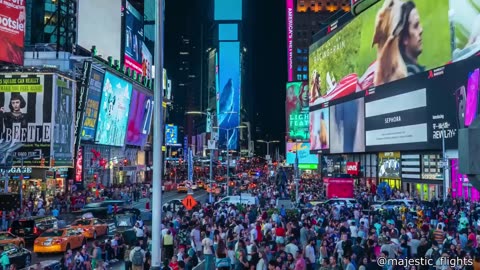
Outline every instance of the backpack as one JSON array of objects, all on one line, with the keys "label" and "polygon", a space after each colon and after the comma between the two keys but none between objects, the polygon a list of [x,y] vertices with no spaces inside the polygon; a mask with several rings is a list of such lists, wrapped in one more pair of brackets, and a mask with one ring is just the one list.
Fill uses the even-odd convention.
[{"label": "backpack", "polygon": [[192,266],[194,267],[198,265],[199,261],[198,262],[198,258],[196,254],[194,254],[191,259],[191,261],[190,261]]},{"label": "backpack", "polygon": [[141,250],[139,249],[134,252],[132,260],[132,264],[136,266],[143,266],[144,260],[143,254]]}]

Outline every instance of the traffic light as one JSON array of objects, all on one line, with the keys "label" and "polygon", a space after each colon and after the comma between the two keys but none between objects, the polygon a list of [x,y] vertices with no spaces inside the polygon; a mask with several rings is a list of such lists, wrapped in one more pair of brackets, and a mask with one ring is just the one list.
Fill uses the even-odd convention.
[{"label": "traffic light", "polygon": [[40,161],[40,166],[43,166],[41,167],[45,166],[45,158],[42,157]]},{"label": "traffic light", "polygon": [[229,185],[230,187],[234,187],[235,186],[235,182],[232,180],[230,180]]}]

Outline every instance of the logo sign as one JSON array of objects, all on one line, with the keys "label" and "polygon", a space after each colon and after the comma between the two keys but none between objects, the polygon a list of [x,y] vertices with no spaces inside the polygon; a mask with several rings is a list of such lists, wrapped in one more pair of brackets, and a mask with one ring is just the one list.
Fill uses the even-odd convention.
[{"label": "logo sign", "polygon": [[360,163],[358,162],[347,162],[346,166],[347,170],[347,174],[354,175],[358,175],[360,170]]},{"label": "logo sign", "polygon": [[287,54],[288,76],[288,81],[292,81],[293,79],[293,46],[294,16],[294,1],[292,0],[286,0],[286,13],[287,29],[286,27],[287,35]]},{"label": "logo sign", "polygon": [[187,195],[182,201],[183,206],[189,211],[193,209],[198,203],[193,196],[189,195]]}]

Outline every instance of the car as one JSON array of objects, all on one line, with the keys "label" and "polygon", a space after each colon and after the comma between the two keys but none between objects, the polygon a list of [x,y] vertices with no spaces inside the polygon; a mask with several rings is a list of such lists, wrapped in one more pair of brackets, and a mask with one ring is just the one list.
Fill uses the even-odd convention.
[{"label": "car", "polygon": [[78,219],[74,221],[71,225],[72,228],[82,229],[84,237],[88,239],[97,239],[98,236],[108,235],[108,232],[109,228],[108,223],[100,219],[96,218],[81,218],[83,219]]},{"label": "car", "polygon": [[352,208],[358,205],[358,201],[356,199],[352,198],[333,198],[324,202],[324,204],[332,206],[333,205],[337,205],[344,206],[348,208]]},{"label": "car", "polygon": [[9,259],[11,265],[15,265],[17,269],[21,269],[30,266],[32,261],[32,255],[30,251],[22,247],[19,247],[13,244],[0,244],[3,248]]},{"label": "car", "polygon": [[192,186],[191,187],[192,190],[198,190],[198,184],[197,186],[196,182],[193,182]]},{"label": "car", "polygon": [[17,246],[22,248],[25,247],[25,241],[23,238],[16,236],[9,232],[0,232],[0,244],[13,244]]},{"label": "car", "polygon": [[49,253],[53,253],[66,252],[67,250],[79,248],[86,244],[86,239],[84,235],[83,236],[83,231],[76,228],[64,228],[62,229],[50,229],[42,233],[34,242],[33,251],[38,254]]},{"label": "car", "polygon": [[126,206],[127,202],[122,200],[105,200],[105,201],[90,203],[85,205],[82,209],[75,211],[71,212],[74,214],[78,215],[82,215],[86,213],[91,213],[94,217],[99,218],[107,218],[109,217],[108,210],[109,205],[113,206],[117,205],[118,210],[116,211],[120,211]]},{"label": "car", "polygon": [[177,185],[177,191],[178,193],[185,192],[185,193],[189,191],[188,190],[185,184],[183,183],[181,183]]},{"label": "car", "polygon": [[165,212],[168,210],[175,212],[176,212],[184,207],[181,200],[179,199],[173,199],[168,202],[164,203],[162,207],[163,211]]},{"label": "car", "polygon": [[14,235],[18,236],[23,238],[25,242],[29,242],[30,243],[34,241],[40,234],[49,229],[54,227],[54,225],[58,224],[58,220],[52,216],[42,217],[30,217],[32,218],[14,220],[10,226],[8,231]]},{"label": "car", "polygon": [[37,263],[37,264],[29,266],[30,267],[25,266],[24,270],[35,270],[39,269],[48,270],[58,270],[63,269],[59,260],[43,260]]},{"label": "car", "polygon": [[410,208],[414,205],[414,201],[412,200],[402,199],[398,199],[396,200],[392,200],[386,201],[379,206],[375,206],[377,207],[372,210],[377,211],[381,209],[386,210],[395,209],[404,206],[408,208]]},{"label": "car", "polygon": [[198,188],[199,188],[203,189],[204,187],[204,182],[202,180],[198,180],[197,183]]}]

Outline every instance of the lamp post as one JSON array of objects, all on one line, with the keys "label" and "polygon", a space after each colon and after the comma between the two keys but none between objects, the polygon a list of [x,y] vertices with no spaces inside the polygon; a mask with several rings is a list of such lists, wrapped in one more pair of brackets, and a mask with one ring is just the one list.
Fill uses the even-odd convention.
[{"label": "lamp post", "polygon": [[295,146],[296,144],[295,155],[296,153],[295,162],[295,177],[294,181],[296,186],[296,202],[298,205],[299,201],[299,183],[300,179],[299,174],[299,167],[298,150],[298,143],[302,141],[298,140],[297,139]]},{"label": "lamp post", "polygon": [[223,130],[226,131],[226,137],[227,135],[226,143],[227,161],[227,171],[226,169],[227,176],[227,180],[226,178],[227,184],[227,195],[229,195],[230,194],[229,177],[230,156],[229,141],[230,135],[230,131],[233,130],[241,128],[247,128],[247,126],[236,126],[238,127],[229,128],[213,127],[211,128],[215,128],[219,130]]},{"label": "lamp post", "polygon": [[267,156],[269,156],[269,149],[270,143],[279,143],[279,140],[266,141],[264,140],[257,140],[257,142],[261,143],[265,143],[267,146]]}]

